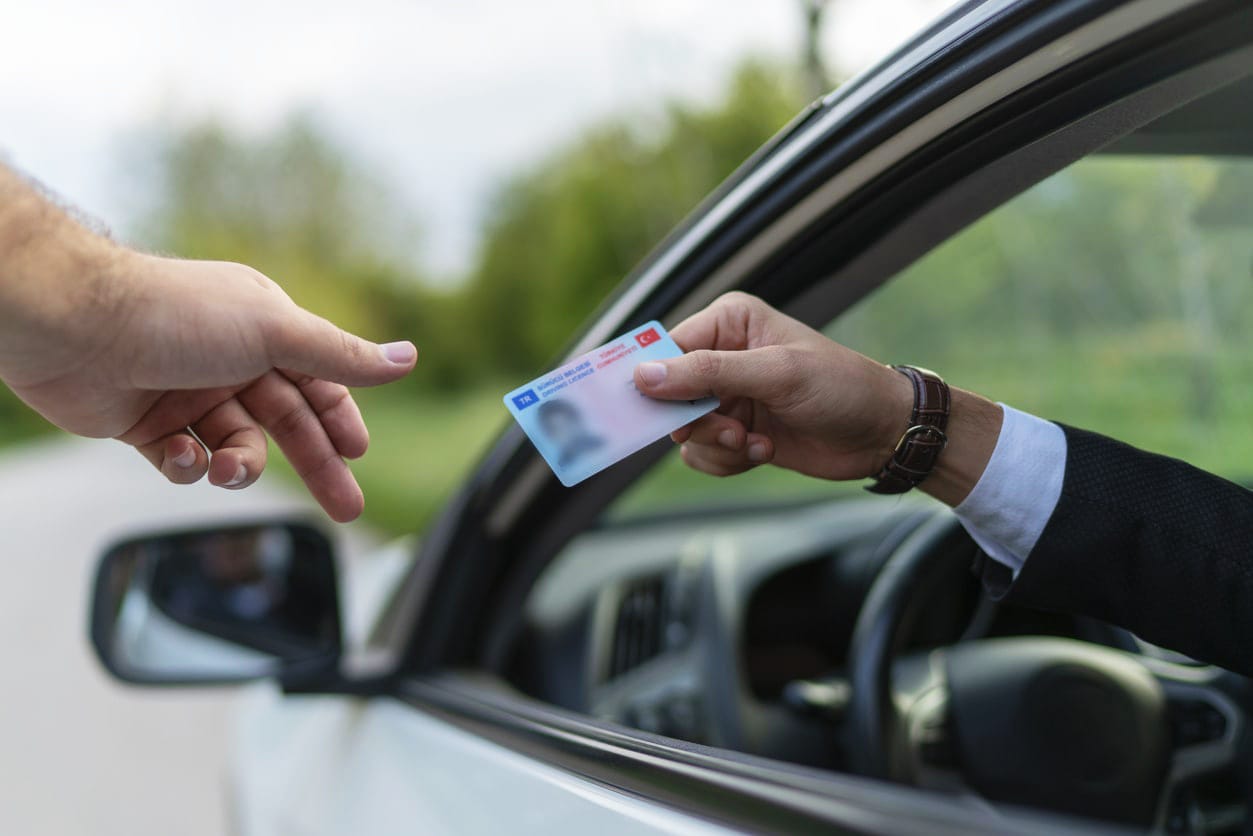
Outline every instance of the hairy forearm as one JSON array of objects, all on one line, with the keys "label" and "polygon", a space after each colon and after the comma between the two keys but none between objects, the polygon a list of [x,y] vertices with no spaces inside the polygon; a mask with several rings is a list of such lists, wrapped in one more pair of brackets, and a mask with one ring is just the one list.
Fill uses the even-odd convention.
[{"label": "hairy forearm", "polygon": [[118,291],[111,269],[125,251],[106,238],[85,228],[18,174],[0,164],[0,378],[10,382],[12,376],[20,376],[25,353],[31,350],[32,335],[67,334],[75,321],[85,316],[107,316],[111,308],[109,301]]}]

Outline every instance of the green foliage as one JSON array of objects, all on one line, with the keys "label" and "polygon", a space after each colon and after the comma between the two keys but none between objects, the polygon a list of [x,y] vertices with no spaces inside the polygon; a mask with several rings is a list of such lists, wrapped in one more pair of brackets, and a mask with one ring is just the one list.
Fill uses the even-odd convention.
[{"label": "green foliage", "polygon": [[[1112,333],[1138,332],[1150,325],[1189,338],[1240,339],[1247,330],[1247,315],[1253,308],[1253,288],[1248,281],[1250,251],[1247,230],[1205,220],[1214,195],[1226,196],[1226,184],[1249,175],[1248,163],[1200,158],[1095,158],[1083,161],[1046,180],[946,242],[849,314],[840,327],[840,335],[871,352],[934,353],[933,336],[942,323],[977,322],[980,328],[959,344],[978,351]],[[927,305],[909,304],[909,293],[927,292]]]},{"label": "green foliage", "polygon": [[672,102],[659,120],[621,118],[596,126],[533,168],[510,180],[498,193],[483,236],[479,259],[468,290],[471,312],[495,366],[521,375],[535,371],[554,354],[613,287],[701,200],[799,110],[802,101],[793,82],[784,73],[762,64],[749,62],[736,75],[724,100],[709,108]]},{"label": "green foliage", "polygon": [[[359,394],[374,439],[370,453],[354,467],[366,492],[368,519],[390,531],[413,531],[434,513],[507,418],[498,396],[542,367],[613,287],[700,201],[800,108],[802,99],[788,74],[751,62],[739,70],[722,101],[708,107],[673,102],[652,115],[607,119],[502,184],[486,220],[475,267],[462,286],[437,290],[422,284],[412,261],[416,232],[411,213],[307,119],[294,119],[269,136],[248,138],[209,121],[156,137],[145,177],[152,200],[139,231],[146,243],[183,256],[242,260],[275,277],[298,302],[370,338],[413,337],[422,349],[418,372],[401,384]],[[1191,158],[1097,158],[1077,164],[1028,191],[937,248],[835,323],[828,333],[875,358],[933,365],[956,383],[1035,412],[1109,433],[1232,476],[1253,474],[1253,447],[1244,418],[1253,412],[1253,336],[1246,326],[1253,309],[1248,226],[1253,167],[1246,162]],[[741,496],[831,494],[853,491],[769,468],[735,480],[715,480],[684,469],[676,459],[664,464],[619,504],[619,513]],[[6,392],[0,392],[0,442],[41,431],[46,425]]]},{"label": "green foliage", "polygon": [[255,138],[233,132],[211,120],[155,136],[142,173],[149,190],[151,206],[137,227],[144,244],[188,258],[227,259],[247,263],[276,279],[297,302],[360,334],[376,338],[394,334],[394,310],[411,305],[420,295],[414,269],[399,253],[417,236],[415,223],[395,220],[410,217],[402,205],[371,174],[330,141],[311,119],[296,115],[271,135]]},{"label": "green foliage", "polygon": [[1248,161],[1187,157],[1095,157],[1084,160],[1031,189],[949,241],[889,283],[833,327],[831,334],[875,356],[942,367],[955,382],[1034,412],[1107,433],[1141,446],[1182,457],[1234,478],[1253,474],[1253,445],[1241,441],[1253,402],[1247,382],[1253,378],[1253,339],[1247,326],[1253,311],[1253,284],[1249,283],[1253,248],[1246,224],[1253,215],[1253,193],[1245,190],[1240,201],[1233,200],[1229,184],[1246,182],[1253,168]]},{"label": "green foliage", "polygon": [[[298,302],[370,338],[413,337],[422,349],[418,372],[403,383],[359,395],[373,438],[371,453],[354,466],[367,496],[367,517],[389,531],[413,531],[433,514],[507,418],[499,394],[540,369],[620,280],[699,202],[801,107],[801,96],[787,73],[752,62],[739,70],[722,101],[708,107],[674,102],[649,115],[606,119],[501,185],[485,223],[475,267],[461,286],[441,290],[422,285],[411,256],[417,236],[412,214],[306,118],[295,118],[270,135],[248,138],[209,121],[156,137],[148,156],[151,203],[139,231],[147,244],[185,256],[247,261],[277,279]],[[1253,166],[1232,159],[1099,157],[1079,163],[1028,191],[936,249],[833,324],[829,334],[877,358],[933,365],[955,382],[1025,409],[1109,433],[1238,478],[1253,473],[1253,448],[1244,417],[1253,412],[1253,336],[1246,326],[1253,309],[1248,225]],[[771,469],[724,482],[697,475],[673,460],[657,470],[619,505],[619,514],[693,501],[728,501],[737,496],[832,494],[850,490]],[[0,392],[0,442],[40,431],[46,425],[5,392]]]},{"label": "green foliage", "polygon": [[406,393],[473,389],[482,378],[507,379],[534,372],[558,350],[601,300],[688,212],[797,111],[802,103],[793,80],[779,69],[750,61],[737,72],[723,100],[704,107],[672,101],[651,116],[613,118],[593,126],[501,186],[484,225],[476,265],[463,284],[447,290],[427,287],[415,272],[411,254],[418,236],[410,214],[368,171],[332,143],[311,119],[297,116],[269,136],[247,137],[211,121],[156,135],[142,175],[152,198],[138,230],[143,243],[187,257],[229,259],[249,263],[277,280],[297,302],[371,339],[411,337],[422,351],[418,373],[395,389]]},{"label": "green foliage", "polygon": [[[1253,481],[1253,438],[1247,429],[1253,411],[1253,281],[1253,237],[1248,226],[1253,215],[1253,161],[1215,158],[1098,156],[1081,161],[1029,190],[939,246],[830,325],[828,335],[881,361],[917,363],[940,371],[952,383],[1045,417],[1104,433],[1149,450],[1175,456],[1236,481]],[[722,481],[687,472],[674,456],[624,496],[613,512],[621,516],[662,509],[751,499],[846,495],[858,487],[834,485],[773,469]]]},{"label": "green foliage", "polygon": [[23,441],[53,432],[53,428],[5,387],[0,384],[0,446]]},{"label": "green foliage", "polygon": [[[697,203],[799,109],[801,101],[786,74],[761,64],[745,64],[721,101],[709,107],[671,102],[653,116],[611,119],[590,128],[502,186],[483,232],[477,266],[460,286],[440,290],[423,284],[412,256],[419,238],[413,216],[379,180],[332,141],[313,119],[297,115],[267,135],[248,135],[213,120],[156,131],[133,144],[142,150],[137,173],[147,204],[132,228],[141,244],[183,257],[232,260],[250,264],[278,281],[298,303],[369,339],[413,338],[421,350],[418,371],[400,384],[357,394],[372,432],[371,452],[353,467],[367,495],[367,518],[392,531],[412,531],[432,514],[507,417],[498,397],[550,357],[614,285]],[[0,428],[12,436],[45,426],[25,408],[0,395]]]}]

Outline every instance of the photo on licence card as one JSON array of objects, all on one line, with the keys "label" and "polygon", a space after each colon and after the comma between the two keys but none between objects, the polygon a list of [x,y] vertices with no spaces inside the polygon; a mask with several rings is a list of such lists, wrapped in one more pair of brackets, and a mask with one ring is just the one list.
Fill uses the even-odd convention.
[{"label": "photo on licence card", "polygon": [[679,356],[683,352],[659,323],[655,320],[574,359],[555,370],[505,395],[503,402],[562,483],[569,488],[718,407],[716,397],[690,401],[663,401],[650,398],[637,391],[633,381],[634,368],[642,362]]}]

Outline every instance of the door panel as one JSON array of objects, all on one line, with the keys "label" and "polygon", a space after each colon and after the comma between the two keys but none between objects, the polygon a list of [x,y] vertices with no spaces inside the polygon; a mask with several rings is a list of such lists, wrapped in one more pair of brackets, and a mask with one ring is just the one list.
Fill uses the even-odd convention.
[{"label": "door panel", "polygon": [[314,836],[318,834],[367,833],[376,836],[422,833],[459,834],[519,834],[592,833],[603,836],[649,833],[719,834],[732,832],[707,822],[573,776],[457,728],[409,706],[386,699],[363,701],[334,697],[283,697],[270,686],[257,686],[243,698],[236,730],[233,809],[238,832],[247,836]]}]

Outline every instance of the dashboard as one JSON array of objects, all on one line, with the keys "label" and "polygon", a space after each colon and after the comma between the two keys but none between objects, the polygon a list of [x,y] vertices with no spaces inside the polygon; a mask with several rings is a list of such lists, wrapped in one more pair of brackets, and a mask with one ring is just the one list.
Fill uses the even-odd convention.
[{"label": "dashboard", "polygon": [[[644,731],[807,765],[838,769],[845,765],[839,720],[848,689],[845,668],[860,608],[878,574],[901,541],[937,510],[934,501],[912,498],[841,500],[778,507],[748,507],[619,523],[586,532],[553,561],[531,591],[509,678],[523,692],[547,702]],[[1130,649],[1128,634],[1082,619],[990,604],[969,566],[975,552],[971,543],[909,619],[905,650],[1001,635],[1057,635]]]}]

